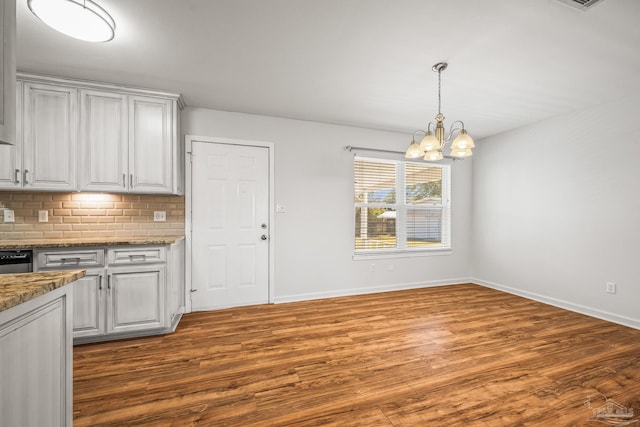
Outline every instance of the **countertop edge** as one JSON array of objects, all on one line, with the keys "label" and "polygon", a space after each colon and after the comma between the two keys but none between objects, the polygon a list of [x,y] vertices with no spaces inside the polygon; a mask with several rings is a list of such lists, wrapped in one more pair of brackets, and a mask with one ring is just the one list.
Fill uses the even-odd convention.
[{"label": "countertop edge", "polygon": [[0,275],[0,312],[7,310],[59,288],[75,281],[85,276],[86,270],[67,270],[65,271],[57,271],[30,273],[8,274]]},{"label": "countertop edge", "polygon": [[100,239],[30,239],[20,240],[0,241],[0,250],[36,249],[41,248],[58,248],[75,247],[108,246],[132,246],[155,245],[163,245],[172,244],[186,237],[182,236],[167,236],[165,237],[124,238]]}]

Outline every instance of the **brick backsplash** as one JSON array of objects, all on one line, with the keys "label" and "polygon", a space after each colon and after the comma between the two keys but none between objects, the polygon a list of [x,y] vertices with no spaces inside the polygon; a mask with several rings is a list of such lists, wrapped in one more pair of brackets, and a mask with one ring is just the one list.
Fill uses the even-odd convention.
[{"label": "brick backsplash", "polygon": [[[120,237],[171,236],[184,234],[185,207],[183,196],[142,195],[87,193],[7,192],[0,192],[0,240],[44,239]],[[4,223],[4,209],[14,210],[15,223]],[[154,211],[166,211],[166,222],[153,222]],[[48,211],[48,222],[44,223],[39,222],[39,213],[42,209]]]}]

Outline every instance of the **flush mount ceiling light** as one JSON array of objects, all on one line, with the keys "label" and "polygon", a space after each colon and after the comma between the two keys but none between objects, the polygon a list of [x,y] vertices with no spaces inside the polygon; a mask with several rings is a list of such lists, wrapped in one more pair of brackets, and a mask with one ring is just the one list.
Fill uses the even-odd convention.
[{"label": "flush mount ceiling light", "polygon": [[27,0],[28,6],[34,15],[55,30],[77,39],[93,42],[104,42],[112,40],[115,34],[115,21],[102,7],[90,0]]},{"label": "flush mount ceiling light", "polygon": [[[438,161],[445,157],[450,158],[462,158],[472,156],[472,150],[475,146],[473,140],[466,131],[463,122],[458,120],[452,123],[450,130],[445,134],[444,122],[444,117],[441,113],[441,72],[447,68],[448,64],[445,62],[435,64],[432,68],[438,75],[438,113],[435,119],[437,123],[429,122],[426,131],[419,130],[415,132],[412,141],[406,151],[405,157],[409,159],[422,158],[428,161]],[[451,142],[450,152],[448,156],[443,156],[443,150],[446,144]],[[425,135],[419,144],[415,138],[417,133],[422,133]],[[432,126],[436,128],[432,131]],[[459,128],[455,126],[459,124]]]}]

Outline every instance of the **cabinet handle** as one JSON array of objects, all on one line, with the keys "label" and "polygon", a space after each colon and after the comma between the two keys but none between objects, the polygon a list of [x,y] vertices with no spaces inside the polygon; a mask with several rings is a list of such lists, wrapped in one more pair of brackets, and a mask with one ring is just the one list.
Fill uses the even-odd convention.
[{"label": "cabinet handle", "polygon": [[19,169],[15,169],[15,175],[14,182],[15,184],[19,184],[20,183],[19,179],[19,175],[20,171]]},{"label": "cabinet handle", "polygon": [[133,174],[130,174],[130,189],[133,188]]},{"label": "cabinet handle", "polygon": [[101,291],[103,288],[102,284],[103,280],[103,275],[101,274],[99,274],[99,284],[98,289]]},{"label": "cabinet handle", "polygon": [[111,286],[110,282],[111,276],[110,274],[108,275],[107,276],[107,290],[111,290]]},{"label": "cabinet handle", "polygon": [[127,174],[123,173],[123,187],[126,187],[126,175]]},{"label": "cabinet handle", "polygon": [[25,169],[23,172],[23,183],[26,184],[28,183],[27,178],[28,170]]},{"label": "cabinet handle", "polygon": [[75,257],[71,258],[61,258],[60,260],[62,264],[65,264],[67,262],[74,262],[75,264],[79,264],[81,260],[82,259],[78,257]]}]

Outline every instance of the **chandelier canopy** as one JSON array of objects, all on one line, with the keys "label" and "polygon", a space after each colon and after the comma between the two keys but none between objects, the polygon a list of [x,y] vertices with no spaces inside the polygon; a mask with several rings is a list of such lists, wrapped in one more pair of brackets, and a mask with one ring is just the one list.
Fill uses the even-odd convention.
[{"label": "chandelier canopy", "polygon": [[[475,146],[473,140],[466,130],[463,122],[459,120],[452,123],[449,133],[445,133],[444,122],[444,117],[441,112],[441,74],[449,65],[445,62],[441,62],[436,64],[431,68],[438,73],[438,113],[435,119],[436,123],[429,122],[426,131],[419,130],[414,133],[412,140],[405,154],[405,158],[410,159],[422,158],[428,161],[436,161],[446,158],[464,158],[472,155],[472,150]],[[446,144],[450,144],[450,153],[446,156],[443,155],[443,151]],[[416,135],[423,132],[424,136],[419,144],[416,140]]]}]

